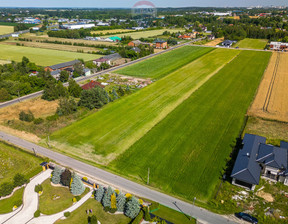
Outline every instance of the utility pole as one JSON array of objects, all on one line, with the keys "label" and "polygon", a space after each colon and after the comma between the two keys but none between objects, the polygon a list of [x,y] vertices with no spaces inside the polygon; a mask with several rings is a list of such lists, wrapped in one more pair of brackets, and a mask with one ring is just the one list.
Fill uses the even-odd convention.
[{"label": "utility pole", "polygon": [[17,90],[18,92],[18,100],[20,103],[20,95],[19,90]]},{"label": "utility pole", "polygon": [[149,178],[150,172],[150,168],[148,168],[148,174],[147,181],[147,185],[149,185]]}]

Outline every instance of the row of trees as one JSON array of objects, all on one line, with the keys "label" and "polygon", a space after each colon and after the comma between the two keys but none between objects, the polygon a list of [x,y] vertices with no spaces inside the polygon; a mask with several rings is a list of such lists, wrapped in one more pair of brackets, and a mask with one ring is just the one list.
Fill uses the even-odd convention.
[{"label": "row of trees", "polygon": [[10,195],[15,187],[21,186],[29,182],[29,179],[24,176],[23,174],[18,173],[13,177],[13,181],[11,182],[5,182],[0,185],[0,197],[4,197],[5,196]]},{"label": "row of trees", "polygon": [[71,171],[67,169],[64,170],[57,166],[56,166],[52,173],[52,177],[51,180],[53,184],[60,184],[64,186],[69,187],[72,194],[76,196],[77,195],[81,195],[85,190],[85,188],[83,182],[82,182],[80,177],[75,173],[71,173]]},{"label": "row of trees", "polygon": [[96,200],[102,203],[104,210],[113,213],[117,211],[122,212],[127,216],[133,219],[139,214],[141,207],[141,203],[142,201],[129,194],[126,194],[126,196],[122,193],[117,190],[114,191],[110,186],[106,189],[101,185],[98,186],[100,187],[96,190],[94,195]]}]

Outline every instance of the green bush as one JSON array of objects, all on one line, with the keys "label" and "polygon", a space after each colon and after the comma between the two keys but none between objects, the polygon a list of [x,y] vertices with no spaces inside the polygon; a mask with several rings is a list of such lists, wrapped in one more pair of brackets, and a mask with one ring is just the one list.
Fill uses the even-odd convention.
[{"label": "green bush", "polygon": [[34,190],[36,193],[40,193],[38,192],[43,191],[43,188],[41,184],[39,184],[35,186]]},{"label": "green bush", "polygon": [[144,214],[142,210],[141,210],[134,220],[133,219],[132,224],[138,224],[142,221]]},{"label": "green bush", "polygon": [[109,208],[109,212],[113,214],[117,211],[117,208]]},{"label": "green bush", "polygon": [[43,123],[44,121],[44,119],[42,118],[37,118],[32,122],[37,125]]},{"label": "green bush", "polygon": [[79,201],[81,200],[81,196],[75,196],[76,200]]},{"label": "green bush", "polygon": [[46,120],[49,121],[56,121],[59,117],[59,115],[57,114],[56,114],[46,117]]},{"label": "green bush", "polygon": [[29,182],[30,181],[26,178],[25,177],[25,176],[19,173],[18,173],[14,176],[13,181],[13,183],[14,187],[21,186],[24,184]]},{"label": "green bush", "polygon": [[15,200],[14,205],[18,207],[22,205],[23,203],[24,202],[20,199],[16,201]]},{"label": "green bush", "polygon": [[93,215],[90,217],[89,215],[88,219],[88,223],[93,224],[97,224],[98,222],[96,221],[98,221],[96,216],[94,215]]},{"label": "green bush", "polygon": [[10,195],[12,192],[14,188],[13,184],[9,182],[5,182],[1,184],[0,189],[0,197]]},{"label": "green bush", "polygon": [[149,207],[150,212],[151,211],[158,210],[160,205],[159,204],[158,202],[153,202]]},{"label": "green bush", "polygon": [[41,210],[36,210],[34,214],[35,219],[36,218],[39,217],[41,212],[39,211]]},{"label": "green bush", "polygon": [[23,121],[30,122],[32,122],[34,120],[34,116],[32,112],[30,111],[27,113],[26,113],[23,111],[22,110],[19,114],[19,119]]},{"label": "green bush", "polygon": [[69,211],[67,212],[65,212],[64,215],[66,218],[70,216],[71,214]]}]

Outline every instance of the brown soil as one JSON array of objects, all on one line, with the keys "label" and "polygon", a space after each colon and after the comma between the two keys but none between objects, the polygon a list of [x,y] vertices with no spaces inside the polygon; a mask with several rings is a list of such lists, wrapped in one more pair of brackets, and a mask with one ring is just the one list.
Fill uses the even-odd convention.
[{"label": "brown soil", "polygon": [[263,191],[260,191],[256,193],[256,195],[262,198],[268,202],[273,202],[274,200],[273,196],[269,193],[267,193]]},{"label": "brown soil", "polygon": [[260,85],[254,101],[251,107],[248,112],[248,116],[253,116],[266,118],[281,121],[288,122],[288,86],[288,72],[287,68],[288,54],[280,52],[273,52],[268,66],[266,70],[262,81]]},{"label": "brown soil", "polygon": [[217,38],[205,44],[207,46],[215,46],[220,43],[224,41],[224,38]]}]

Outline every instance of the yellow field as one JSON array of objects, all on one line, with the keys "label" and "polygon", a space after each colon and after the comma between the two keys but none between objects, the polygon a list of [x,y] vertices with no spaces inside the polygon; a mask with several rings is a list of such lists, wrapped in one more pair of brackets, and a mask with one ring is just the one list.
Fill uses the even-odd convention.
[{"label": "yellow field", "polygon": [[14,27],[12,26],[1,26],[0,24],[0,35],[12,33],[14,32]]},{"label": "yellow field", "polygon": [[133,33],[133,30],[123,29],[113,29],[111,30],[94,31],[90,32],[93,34],[101,34],[102,32],[102,35],[109,35],[110,32],[110,34],[113,33],[127,33],[132,31]]}]

